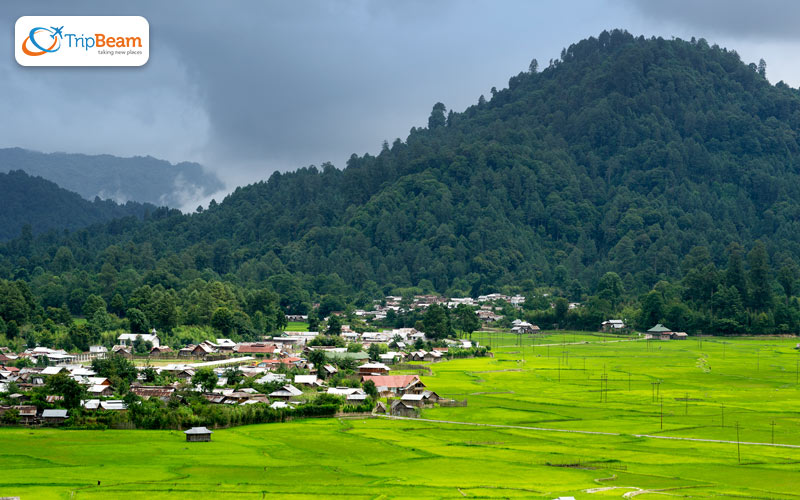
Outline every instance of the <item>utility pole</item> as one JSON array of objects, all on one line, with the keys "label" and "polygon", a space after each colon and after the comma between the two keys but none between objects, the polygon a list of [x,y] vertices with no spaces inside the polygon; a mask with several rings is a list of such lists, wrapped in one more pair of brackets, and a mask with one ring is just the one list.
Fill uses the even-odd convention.
[{"label": "utility pole", "polygon": [[775,432],[775,422],[774,419],[771,423],[771,428],[772,426],[771,433],[771,443],[774,444],[775,444],[774,432]]},{"label": "utility pole", "polygon": [[740,448],[739,429],[739,425],[738,420],[735,425],[736,429],[737,441],[737,457],[739,464],[741,463]]},{"label": "utility pole", "polygon": [[685,395],[685,416],[688,415],[688,400],[689,402],[688,396],[688,392],[686,392]]},{"label": "utility pole", "polygon": [[722,403],[721,406],[721,422],[723,429],[724,427],[724,403]]},{"label": "utility pole", "polygon": [[663,430],[663,396],[660,400],[661,404],[661,409],[660,414],[661,412],[660,423],[660,429]]}]

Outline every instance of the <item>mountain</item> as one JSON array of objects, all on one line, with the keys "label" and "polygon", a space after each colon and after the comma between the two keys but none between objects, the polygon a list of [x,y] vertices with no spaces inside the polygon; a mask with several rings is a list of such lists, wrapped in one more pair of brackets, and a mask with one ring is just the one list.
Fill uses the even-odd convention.
[{"label": "mountain", "polygon": [[54,183],[41,178],[30,176],[23,171],[18,170],[0,174],[0,198],[3,208],[0,212],[0,240],[7,240],[19,236],[24,225],[30,225],[33,234],[42,233],[52,229],[63,230],[73,230],[112,219],[133,216],[142,218],[146,212],[154,210],[156,206],[129,202],[121,206],[110,200],[104,201],[97,198],[92,202],[85,200],[79,195],[61,188]]},{"label": "mountain", "polygon": [[222,182],[212,173],[205,171],[199,164],[184,162],[175,164],[149,157],[122,158],[109,155],[93,155],[54,153],[48,154],[16,148],[0,149],[0,171],[23,170],[29,174],[47,179],[68,190],[76,192],[88,200],[98,197],[122,203],[129,201],[180,208],[186,204],[210,195],[224,188]]},{"label": "mountain", "polygon": [[[616,310],[615,294],[633,298],[659,287],[657,300],[703,312],[712,318],[719,313],[710,300],[718,292],[738,296],[741,307],[768,313],[773,292],[791,294],[797,283],[796,261],[800,254],[800,93],[781,82],[772,86],[765,76],[765,65],[744,64],[735,52],[697,40],[643,38],[617,30],[573,44],[540,72],[532,68],[511,78],[508,86],[459,113],[436,103],[425,128],[413,128],[405,141],[386,142],[378,155],[352,156],[341,171],[329,164],[271,176],[267,181],[243,187],[198,214],[158,210],[142,223],[114,224],[58,239],[44,238],[25,246],[16,241],[0,249],[0,276],[23,276],[38,266],[55,272],[50,263],[61,246],[70,249],[79,268],[96,274],[104,263],[127,273],[128,288],[144,283],[180,289],[197,279],[220,279],[242,287],[268,287],[281,294],[283,306],[291,310],[299,303],[330,295],[378,297],[385,293],[412,289],[457,295],[541,289],[576,300],[606,297]],[[620,281],[609,299],[607,272],[618,273]]]}]

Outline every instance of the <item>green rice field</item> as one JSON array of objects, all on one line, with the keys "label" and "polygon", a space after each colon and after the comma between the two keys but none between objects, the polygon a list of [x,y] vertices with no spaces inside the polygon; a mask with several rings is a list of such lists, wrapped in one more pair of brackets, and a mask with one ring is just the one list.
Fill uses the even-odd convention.
[{"label": "green rice field", "polygon": [[[318,419],[215,430],[211,443],[186,443],[180,431],[92,431],[0,428],[0,495],[33,498],[549,498],[571,495],[579,499],[684,497],[689,498],[800,498],[800,404],[797,338],[690,339],[685,341],[650,341],[576,333],[536,335],[536,339],[493,333],[494,358],[462,359],[431,364],[432,375],[422,377],[427,386],[442,396],[467,401],[467,407],[438,407],[424,410],[420,419]],[[473,339],[488,342],[488,334],[475,333]]]}]

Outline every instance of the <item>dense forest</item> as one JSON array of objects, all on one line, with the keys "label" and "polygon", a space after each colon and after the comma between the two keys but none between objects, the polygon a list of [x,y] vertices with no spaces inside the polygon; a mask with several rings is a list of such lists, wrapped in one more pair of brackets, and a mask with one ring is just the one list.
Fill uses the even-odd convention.
[{"label": "dense forest", "polygon": [[132,216],[143,218],[146,212],[154,210],[154,205],[130,202],[120,205],[112,201],[96,198],[90,202],[75,193],[68,191],[45,179],[31,176],[20,170],[15,170],[8,173],[0,173],[0,198],[2,206],[0,213],[0,241],[7,240],[19,236],[26,226],[25,231],[37,234],[51,230],[73,230],[86,227],[93,224],[123,217]]},{"label": "dense forest", "polygon": [[[265,318],[275,306],[288,313],[306,313],[317,300],[362,306],[389,293],[431,292],[463,297],[498,291],[526,294],[530,299],[523,313],[545,325],[596,327],[597,321],[620,314],[641,327],[666,320],[672,328],[705,333],[766,333],[796,331],[800,326],[800,308],[795,297],[800,253],[800,92],[780,82],[773,86],[766,78],[766,63],[745,64],[736,53],[704,41],[637,37],[616,29],[571,45],[541,70],[537,62],[461,113],[436,103],[425,128],[412,128],[405,141],[385,142],[377,155],[352,156],[343,170],[327,164],[272,175],[267,181],[239,188],[222,201],[188,215],[167,208],[154,211],[143,221],[130,217],[66,235],[54,232],[34,239],[26,235],[0,247],[0,276],[23,284],[32,296],[31,315],[52,306],[79,315],[89,294],[109,302],[119,295],[120,318],[142,292],[173,296],[175,324],[209,323],[219,300],[246,325],[258,309]],[[574,311],[552,306],[552,296],[585,304]],[[256,309],[247,304],[250,293],[275,294]],[[214,299],[200,312],[197,299],[205,293]]]},{"label": "dense forest", "polygon": [[90,201],[96,197],[113,200],[120,204],[129,201],[180,208],[190,200],[209,196],[225,187],[214,173],[206,172],[200,164],[185,162],[175,164],[149,157],[122,158],[110,155],[91,155],[60,153],[44,153],[17,148],[0,149],[0,172],[23,170],[33,176],[40,176],[55,183],[63,188],[77,193]]}]

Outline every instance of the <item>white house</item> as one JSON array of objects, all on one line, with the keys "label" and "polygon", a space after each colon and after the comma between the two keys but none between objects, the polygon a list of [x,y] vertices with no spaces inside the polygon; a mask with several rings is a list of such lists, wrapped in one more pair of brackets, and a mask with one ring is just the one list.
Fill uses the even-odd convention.
[{"label": "white house", "polygon": [[623,320],[617,320],[611,319],[613,320],[608,320],[601,323],[601,329],[604,331],[611,331],[615,330],[624,329],[625,327]]},{"label": "white house", "polygon": [[156,334],[145,334],[127,333],[123,333],[118,336],[119,345],[127,346],[130,345],[132,346],[134,341],[139,337],[145,342],[150,341],[153,347],[160,347],[160,340]]}]

